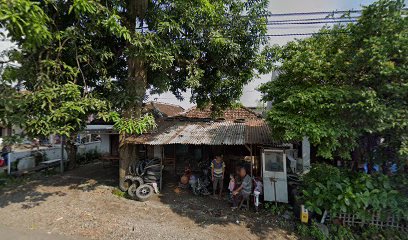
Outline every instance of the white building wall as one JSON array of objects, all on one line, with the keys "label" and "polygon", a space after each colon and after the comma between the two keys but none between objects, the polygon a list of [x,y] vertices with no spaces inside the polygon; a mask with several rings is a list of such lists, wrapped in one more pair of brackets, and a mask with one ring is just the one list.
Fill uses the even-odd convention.
[{"label": "white building wall", "polygon": [[78,145],[78,154],[85,154],[86,152],[97,151],[99,153],[101,153],[101,141],[97,141],[93,142],[90,142]]},{"label": "white building wall", "polygon": [[100,148],[100,153],[110,153],[110,135],[108,134],[102,134],[100,135],[101,139]]}]

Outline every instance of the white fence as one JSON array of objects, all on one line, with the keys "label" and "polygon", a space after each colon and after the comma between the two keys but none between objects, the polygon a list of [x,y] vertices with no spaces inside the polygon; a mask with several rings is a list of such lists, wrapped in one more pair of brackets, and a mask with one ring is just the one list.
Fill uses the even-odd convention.
[{"label": "white fence", "polygon": [[[31,150],[19,150],[9,153],[8,170],[8,174],[12,173],[11,172],[11,167],[14,162],[18,161],[18,170],[26,170],[35,167],[35,160],[33,156],[35,152],[39,152],[48,160],[61,159],[61,145],[56,145],[49,148],[40,148],[39,150],[35,149]],[[78,154],[84,154],[91,151],[103,152],[103,149],[101,149],[101,144],[100,140],[95,142],[90,142],[78,145]],[[67,159],[67,153],[64,148],[63,159]]]},{"label": "white fence", "polygon": [[[54,146],[50,148],[40,148],[39,150],[35,149],[31,150],[19,150],[9,153],[8,170],[9,175],[11,172],[11,167],[14,162],[18,161],[18,169],[20,170],[24,170],[29,169],[35,167],[35,160],[33,156],[35,152],[40,152],[46,159],[50,160],[57,159],[61,159],[61,146]],[[66,158],[67,154],[67,153],[64,148],[64,159]]]}]

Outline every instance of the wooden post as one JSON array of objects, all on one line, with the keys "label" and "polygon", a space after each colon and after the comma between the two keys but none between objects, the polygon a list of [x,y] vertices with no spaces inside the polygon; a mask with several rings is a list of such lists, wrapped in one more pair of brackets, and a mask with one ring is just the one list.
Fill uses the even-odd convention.
[{"label": "wooden post", "polygon": [[63,163],[64,155],[64,138],[65,137],[61,136],[61,153],[60,168],[60,173],[63,173],[64,169]]},{"label": "wooden post", "polygon": [[253,165],[254,159],[253,158],[252,143],[250,146],[250,154],[251,168],[250,172],[251,176],[252,178],[253,176]]},{"label": "wooden post", "polygon": [[244,146],[245,146],[250,153],[250,161],[251,161],[250,166],[251,170],[250,168],[250,174],[252,178],[253,176],[253,157],[252,144],[250,145],[249,146],[245,144]]},{"label": "wooden post", "polygon": [[163,145],[159,146],[161,147],[161,169],[160,184],[160,191],[162,191],[163,173],[163,171],[164,165],[163,167],[164,153],[164,147]]}]

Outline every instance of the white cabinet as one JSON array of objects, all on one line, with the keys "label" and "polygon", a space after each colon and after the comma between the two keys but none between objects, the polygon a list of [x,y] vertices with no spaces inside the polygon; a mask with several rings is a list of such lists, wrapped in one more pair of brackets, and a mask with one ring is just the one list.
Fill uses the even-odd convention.
[{"label": "white cabinet", "polygon": [[[288,191],[287,182],[286,159],[286,155],[283,150],[267,149],[263,149],[262,152],[263,177],[264,195],[264,201],[274,201],[288,203]],[[274,194],[276,189],[276,195]]]}]

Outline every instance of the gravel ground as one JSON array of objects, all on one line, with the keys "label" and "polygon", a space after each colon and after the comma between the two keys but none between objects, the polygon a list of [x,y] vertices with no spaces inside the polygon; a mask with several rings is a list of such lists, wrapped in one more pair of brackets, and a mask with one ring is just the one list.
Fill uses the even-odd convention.
[{"label": "gravel ground", "polygon": [[38,176],[18,186],[5,188],[0,191],[0,216],[2,228],[0,228],[0,239],[5,239],[1,229],[18,229],[26,234],[31,231],[57,237],[53,239],[59,239],[59,234],[69,237],[78,237],[85,239],[298,239],[292,232],[293,227],[290,221],[274,216],[267,212],[237,211],[232,212],[226,202],[205,197],[197,197],[185,190],[177,188],[175,183],[167,180],[161,194],[155,196],[149,201],[143,203],[115,196],[112,191],[117,185],[117,168],[102,168],[101,163],[92,163],[61,175],[46,176]]}]

